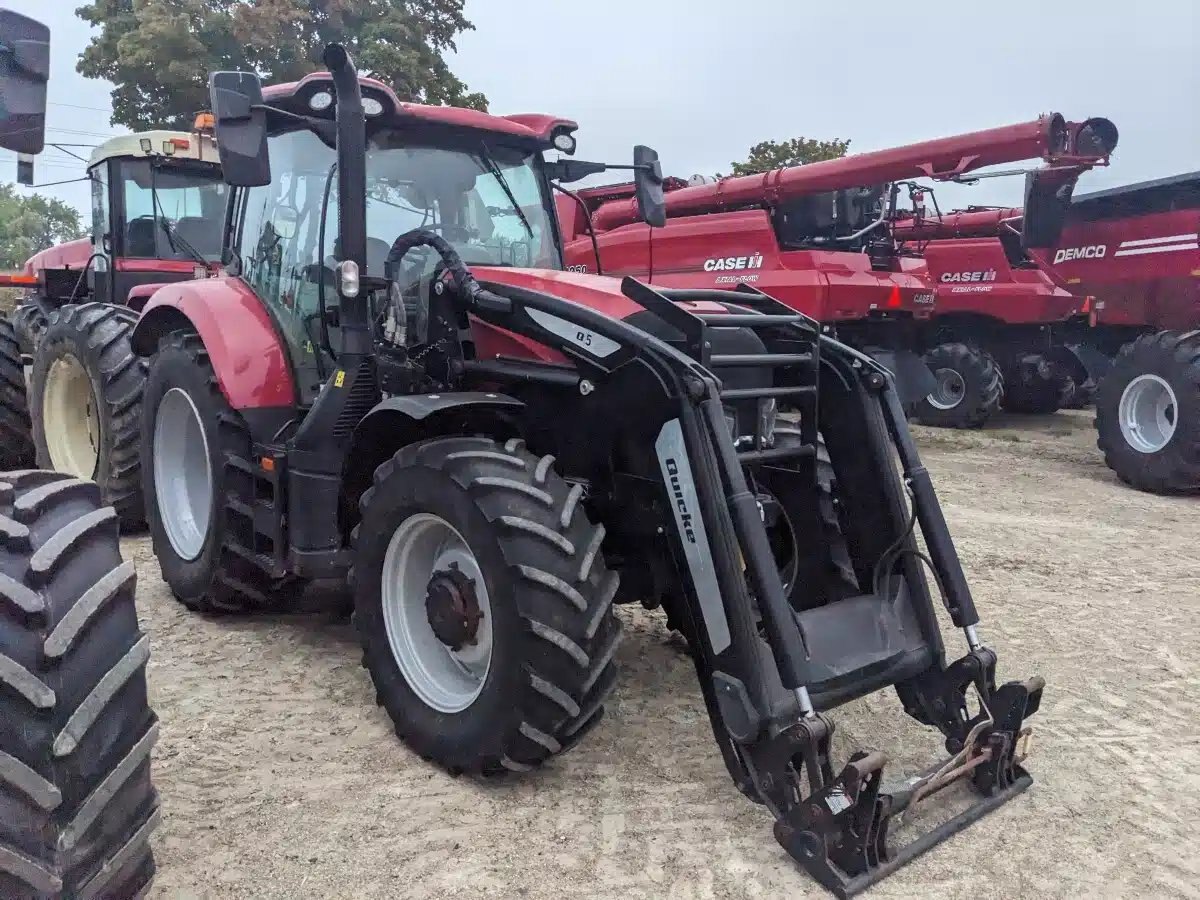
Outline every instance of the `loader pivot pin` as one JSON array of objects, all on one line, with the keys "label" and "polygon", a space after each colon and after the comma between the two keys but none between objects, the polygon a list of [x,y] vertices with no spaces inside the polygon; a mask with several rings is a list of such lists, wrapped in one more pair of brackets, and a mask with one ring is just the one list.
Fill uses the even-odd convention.
[{"label": "loader pivot pin", "polygon": [[457,564],[451,562],[450,569],[434,571],[428,585],[425,604],[429,623],[436,637],[452,651],[460,651],[464,646],[477,644],[479,625],[483,616],[475,591],[475,582],[459,570]]}]

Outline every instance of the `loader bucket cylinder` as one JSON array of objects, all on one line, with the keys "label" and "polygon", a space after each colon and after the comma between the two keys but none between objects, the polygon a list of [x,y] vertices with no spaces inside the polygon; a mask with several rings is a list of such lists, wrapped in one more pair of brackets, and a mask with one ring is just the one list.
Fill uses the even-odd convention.
[{"label": "loader bucket cylinder", "polygon": [[44,147],[46,96],[49,68],[49,29],[45,25],[9,10],[0,9],[0,148],[23,154],[38,154]]}]

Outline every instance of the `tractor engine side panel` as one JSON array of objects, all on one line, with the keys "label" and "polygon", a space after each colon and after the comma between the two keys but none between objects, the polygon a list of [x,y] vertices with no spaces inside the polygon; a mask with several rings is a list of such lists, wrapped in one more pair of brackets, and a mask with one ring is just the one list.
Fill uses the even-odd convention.
[{"label": "tractor engine side panel", "polygon": [[263,303],[241,279],[229,276],[182,282],[162,287],[147,301],[133,335],[133,349],[145,357],[155,352],[160,336],[180,328],[193,328],[203,341],[217,376],[220,388],[234,409],[293,407],[297,402],[295,384],[283,343]]}]

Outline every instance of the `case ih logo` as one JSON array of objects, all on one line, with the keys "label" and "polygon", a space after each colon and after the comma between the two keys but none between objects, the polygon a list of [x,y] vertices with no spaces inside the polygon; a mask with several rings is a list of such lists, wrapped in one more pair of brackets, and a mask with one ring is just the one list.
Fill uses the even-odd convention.
[{"label": "case ih logo", "polygon": [[1054,264],[1076,260],[1105,258],[1107,251],[1107,245],[1102,244],[1079,247],[1058,249],[1054,258]]},{"label": "case ih logo", "polygon": [[716,258],[708,258],[703,264],[703,270],[707,272],[718,271],[753,269],[761,268],[763,264],[763,258],[761,254],[754,254],[747,256]]},{"label": "case ih logo", "polygon": [[945,283],[986,282],[991,282],[996,280],[997,274],[996,270],[987,270],[983,271],[974,271],[952,272],[943,273],[940,277],[940,282]]}]

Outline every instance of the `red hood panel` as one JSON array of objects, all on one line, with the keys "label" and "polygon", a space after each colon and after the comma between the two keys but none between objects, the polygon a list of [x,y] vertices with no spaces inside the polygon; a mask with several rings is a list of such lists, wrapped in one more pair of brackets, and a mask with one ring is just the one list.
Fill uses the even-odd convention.
[{"label": "red hood panel", "polygon": [[621,292],[619,280],[611,277],[564,271],[480,266],[471,269],[477,279],[523,288],[567,300],[614,318],[623,319],[643,309],[628,298]]},{"label": "red hood panel", "polygon": [[83,268],[92,254],[92,246],[90,238],[82,238],[77,240],[58,245],[39,252],[26,261],[24,268],[25,274],[33,274],[44,269],[63,268]]}]

